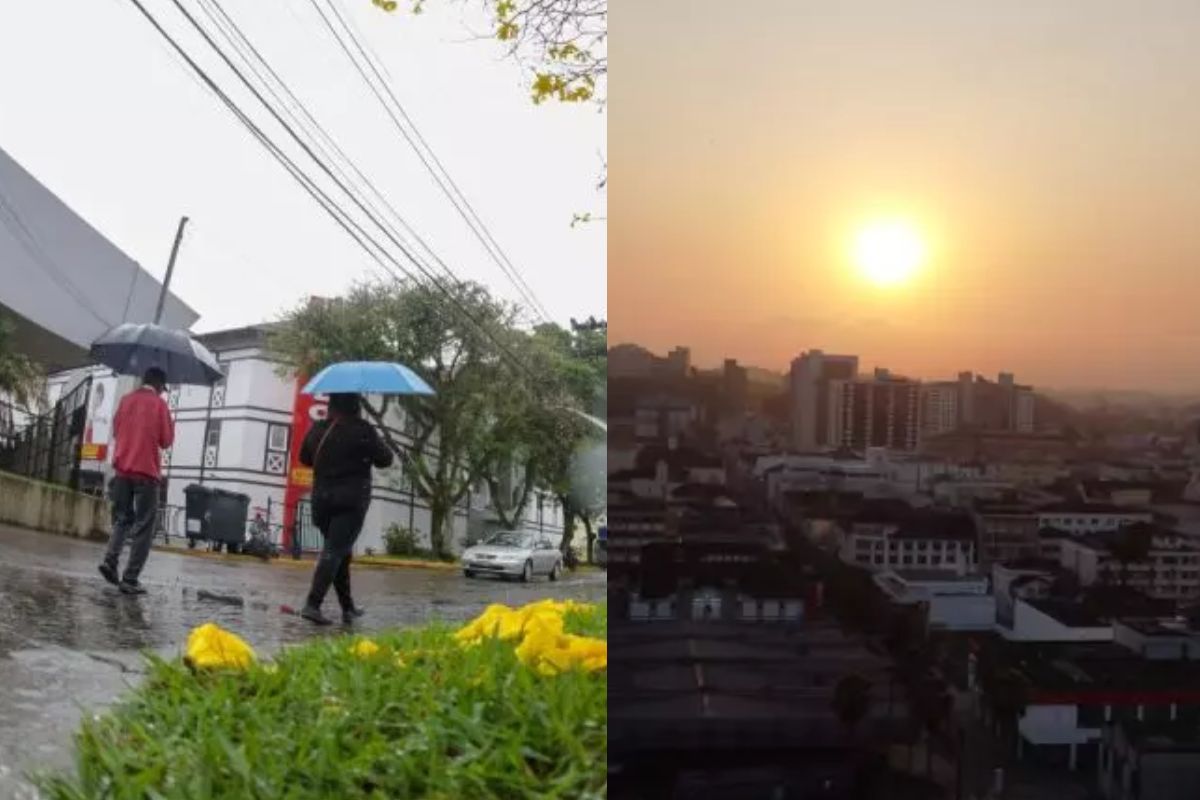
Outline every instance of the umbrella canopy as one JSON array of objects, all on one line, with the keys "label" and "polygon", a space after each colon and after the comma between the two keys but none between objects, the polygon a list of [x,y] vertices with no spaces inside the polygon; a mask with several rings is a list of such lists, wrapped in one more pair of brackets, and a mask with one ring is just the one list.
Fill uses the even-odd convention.
[{"label": "umbrella canopy", "polygon": [[344,393],[400,395],[434,395],[434,390],[411,369],[401,364],[389,362],[340,362],[328,366],[319,373],[302,389],[302,393],[311,395]]},{"label": "umbrella canopy", "polygon": [[120,374],[142,377],[149,368],[156,367],[164,371],[168,384],[212,385],[223,377],[223,373],[214,355],[206,348],[191,338],[187,332],[151,324],[125,323],[110,330],[94,342],[90,349],[91,357]]}]

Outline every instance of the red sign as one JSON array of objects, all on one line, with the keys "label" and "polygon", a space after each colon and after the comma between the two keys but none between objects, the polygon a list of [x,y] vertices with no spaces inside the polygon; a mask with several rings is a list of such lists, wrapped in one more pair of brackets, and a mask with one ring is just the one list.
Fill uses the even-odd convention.
[{"label": "red sign", "polygon": [[313,397],[300,392],[307,381],[307,377],[301,376],[297,379],[292,421],[292,446],[289,454],[288,477],[284,501],[284,527],[283,544],[285,549],[290,548],[297,516],[297,505],[312,490],[312,471],[299,463],[300,448],[312,425],[326,416],[328,411],[327,400],[323,397]]}]

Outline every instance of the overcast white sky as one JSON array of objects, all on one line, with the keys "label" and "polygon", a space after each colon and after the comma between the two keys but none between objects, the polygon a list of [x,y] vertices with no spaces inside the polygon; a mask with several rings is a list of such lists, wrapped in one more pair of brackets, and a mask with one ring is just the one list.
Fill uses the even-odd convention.
[{"label": "overcast white sky", "polygon": [[[333,295],[376,270],[369,259],[189,72],[128,0],[96,0],[70,4],[0,0],[0,146],[150,273],[162,277],[179,216],[191,217],[172,288],[202,316],[195,330],[208,331],[272,319],[306,295]],[[470,38],[487,25],[478,3],[435,0],[421,16],[382,13],[367,0],[340,0],[385,66],[395,92],[443,163],[555,320],[606,314],[606,228],[603,222],[570,228],[574,211],[603,212],[604,197],[594,189],[606,143],[606,117],[589,107],[532,106],[520,67],[503,58],[498,43]],[[511,300],[518,294],[433,182],[321,24],[307,0],[223,0],[223,6],[330,133],[459,276],[479,280]],[[260,123],[268,119],[194,34],[169,0],[144,2]]]}]

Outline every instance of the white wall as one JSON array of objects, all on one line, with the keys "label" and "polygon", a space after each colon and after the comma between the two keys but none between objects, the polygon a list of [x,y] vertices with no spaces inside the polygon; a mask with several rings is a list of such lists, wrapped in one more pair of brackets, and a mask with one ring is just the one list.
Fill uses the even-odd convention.
[{"label": "white wall", "polygon": [[1034,607],[1022,599],[1018,598],[1014,600],[1013,615],[1013,624],[1011,629],[1000,629],[1005,637],[1014,641],[1037,642],[1093,642],[1113,640],[1113,630],[1111,624],[1092,627],[1069,627]]},{"label": "white wall", "polygon": [[1030,705],[1020,719],[1018,725],[1019,732],[1024,739],[1034,745],[1051,745],[1082,744],[1099,739],[1102,730],[1095,728],[1080,728],[1078,724],[1077,705]]}]

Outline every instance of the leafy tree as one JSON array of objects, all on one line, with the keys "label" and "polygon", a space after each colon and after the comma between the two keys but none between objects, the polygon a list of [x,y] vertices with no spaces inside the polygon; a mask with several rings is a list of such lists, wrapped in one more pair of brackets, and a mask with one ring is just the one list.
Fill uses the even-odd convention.
[{"label": "leafy tree", "polygon": [[381,431],[398,458],[415,494],[427,503],[431,511],[430,545],[437,556],[449,555],[448,528],[454,509],[482,479],[512,430],[503,416],[514,405],[508,398],[522,378],[505,353],[520,336],[515,327],[516,309],[492,297],[485,287],[467,281],[446,289],[450,296],[429,285],[396,281],[362,284],[335,302],[308,302],[288,313],[273,338],[273,347],[290,370],[310,375],[331,363],[348,360],[398,361],[418,371],[437,392],[433,397],[406,397],[386,399],[382,407],[367,410],[379,424],[390,403],[397,403],[404,411],[411,444],[405,447],[381,424]]},{"label": "leafy tree", "polygon": [[9,320],[0,318],[0,392],[8,396],[18,406],[26,411],[40,403],[44,387],[43,374],[39,367],[25,355],[15,352],[13,346],[14,325]]},{"label": "leafy tree", "polygon": [[[606,101],[607,65],[607,0],[482,0],[492,19],[494,38],[504,45],[509,55],[531,71],[530,85],[533,102],[539,104],[552,100],[567,103],[595,103],[603,106]],[[388,12],[395,11],[400,4],[395,0],[372,0],[374,5]],[[426,0],[408,0],[414,13],[421,13]]]},{"label": "leafy tree", "polygon": [[[517,521],[533,487],[551,492],[564,510],[563,552],[570,552],[576,520],[583,522],[591,544],[593,523],[602,506],[603,468],[598,464],[587,466],[580,463],[588,443],[597,441],[597,427],[582,411],[595,408],[606,377],[607,351],[600,323],[573,326],[570,331],[553,324],[540,325],[526,340],[524,350],[536,376],[525,384],[532,388],[506,416],[512,428],[505,440],[511,446],[496,453],[495,472],[489,480],[494,496],[500,495]],[[506,492],[501,478],[514,475],[518,476]]]},{"label": "leafy tree", "polygon": [[836,686],[832,699],[832,707],[839,719],[845,727],[849,735],[852,739],[858,726],[869,710],[871,699],[871,683],[859,674],[850,674],[840,679]]},{"label": "leafy tree", "polygon": [[[591,103],[604,110],[607,99],[607,0],[479,0],[489,12],[493,27],[491,33],[506,49],[508,55],[528,71],[532,102],[539,105],[551,101],[566,103]],[[585,212],[574,214],[572,225],[605,220],[605,217]],[[389,13],[400,7],[398,0],[371,0],[374,5]],[[603,162],[596,188],[602,192],[607,190],[607,163]],[[414,13],[420,13],[427,0],[407,0]]]}]

